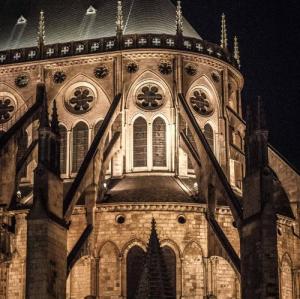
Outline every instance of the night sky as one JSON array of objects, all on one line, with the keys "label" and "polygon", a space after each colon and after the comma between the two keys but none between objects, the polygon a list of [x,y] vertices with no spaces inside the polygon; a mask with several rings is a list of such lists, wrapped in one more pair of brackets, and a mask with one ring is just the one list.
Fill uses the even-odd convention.
[{"label": "night sky", "polygon": [[220,17],[223,11],[227,16],[227,22],[230,44],[233,43],[233,35],[237,34],[240,40],[242,71],[245,78],[245,86],[243,94],[244,106],[260,94],[263,98],[267,114],[268,126],[270,130],[270,143],[298,169],[300,169],[300,50],[299,46],[300,34],[300,0],[275,1],[251,0],[221,0],[183,0],[184,15],[204,39],[218,43],[220,39]]}]

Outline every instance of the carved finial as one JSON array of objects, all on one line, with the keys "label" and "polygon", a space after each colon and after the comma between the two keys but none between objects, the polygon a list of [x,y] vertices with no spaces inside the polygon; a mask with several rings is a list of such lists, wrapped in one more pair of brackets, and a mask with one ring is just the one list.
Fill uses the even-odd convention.
[{"label": "carved finial", "polygon": [[234,57],[238,64],[239,68],[241,67],[240,58],[240,54],[239,47],[238,38],[236,35],[234,38]]},{"label": "carved finial", "polygon": [[45,44],[45,23],[44,12],[42,11],[40,11],[40,15],[38,29],[38,37],[37,39],[38,45],[40,48],[44,46]]},{"label": "carved finial", "polygon": [[225,14],[223,12],[221,22],[221,46],[223,49],[227,49],[228,45],[227,33],[226,18]]},{"label": "carved finial", "polygon": [[176,18],[176,32],[177,36],[182,36],[183,34],[183,16],[182,12],[181,1],[177,1]]},{"label": "carved finial", "polygon": [[119,0],[117,4],[117,13],[116,30],[118,36],[119,36],[123,34],[124,27],[123,20],[123,10],[122,1]]},{"label": "carved finial", "polygon": [[53,103],[51,119],[51,128],[54,133],[57,134],[59,133],[59,125],[58,114],[57,109],[56,100],[54,99]]}]

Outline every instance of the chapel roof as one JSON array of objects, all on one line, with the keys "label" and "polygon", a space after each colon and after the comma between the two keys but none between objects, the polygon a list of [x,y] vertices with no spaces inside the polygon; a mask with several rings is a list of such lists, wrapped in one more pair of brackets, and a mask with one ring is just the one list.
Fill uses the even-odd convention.
[{"label": "chapel roof", "polygon": [[[52,44],[114,36],[116,33],[116,24],[117,4],[117,0],[38,0],[7,0],[1,5],[0,18],[0,50],[23,48],[36,46],[39,16],[40,11],[44,10],[46,30],[46,44]],[[166,34],[175,35],[176,31],[176,6],[169,0],[123,0],[124,30],[124,35],[135,34]],[[184,36],[201,39],[200,37],[190,24],[184,19],[183,25],[184,29]],[[86,13],[90,6],[92,7],[90,15]],[[92,12],[94,7],[95,13]]]}]

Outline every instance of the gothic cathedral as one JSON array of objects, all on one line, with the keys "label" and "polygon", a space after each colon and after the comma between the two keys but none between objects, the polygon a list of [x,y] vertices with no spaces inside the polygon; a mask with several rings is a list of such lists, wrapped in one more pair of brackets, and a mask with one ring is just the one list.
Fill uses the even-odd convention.
[{"label": "gothic cathedral", "polygon": [[221,21],[221,43],[216,44],[203,40],[183,16],[181,1],[174,5],[170,0],[63,0],[41,1],[9,0],[2,5],[0,15],[0,293],[0,299],[202,299],[300,299],[300,173],[268,143],[268,131],[262,99],[253,99],[248,109],[242,114],[241,94],[244,82],[240,69],[240,56],[237,36],[229,46],[225,14]]}]

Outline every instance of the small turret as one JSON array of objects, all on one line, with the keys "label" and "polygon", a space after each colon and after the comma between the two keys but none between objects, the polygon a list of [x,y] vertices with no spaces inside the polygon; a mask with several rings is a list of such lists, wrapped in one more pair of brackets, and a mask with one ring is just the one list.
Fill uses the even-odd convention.
[{"label": "small turret", "polygon": [[40,11],[40,14],[38,28],[38,35],[37,40],[38,46],[40,50],[44,47],[45,43],[45,23],[44,12],[42,11]]},{"label": "small turret", "polygon": [[238,64],[239,68],[241,67],[240,54],[239,47],[238,38],[236,35],[234,38],[234,57]]},{"label": "small turret", "polygon": [[221,19],[221,41],[220,45],[223,49],[227,49],[228,47],[227,29],[226,21],[226,17],[224,13],[223,12]]},{"label": "small turret", "polygon": [[118,1],[117,2],[117,12],[116,29],[116,34],[119,45],[120,44],[123,34],[124,29],[123,16],[123,8],[122,1],[120,0]]}]

